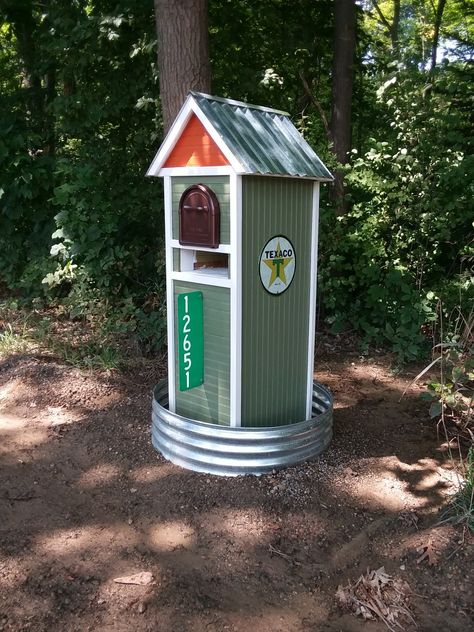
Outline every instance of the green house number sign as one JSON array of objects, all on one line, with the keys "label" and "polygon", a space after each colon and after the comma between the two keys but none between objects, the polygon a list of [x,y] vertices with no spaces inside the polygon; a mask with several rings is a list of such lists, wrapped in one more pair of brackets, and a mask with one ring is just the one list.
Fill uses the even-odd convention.
[{"label": "green house number sign", "polygon": [[203,292],[178,293],[178,342],[179,386],[181,392],[202,385],[204,377],[204,353],[203,330]]}]

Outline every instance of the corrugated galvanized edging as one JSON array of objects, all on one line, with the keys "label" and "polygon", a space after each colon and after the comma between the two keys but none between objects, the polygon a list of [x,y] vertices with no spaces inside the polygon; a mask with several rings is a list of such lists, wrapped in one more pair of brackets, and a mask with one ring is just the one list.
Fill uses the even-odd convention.
[{"label": "corrugated galvanized edging", "polygon": [[330,443],[332,436],[332,419],[333,413],[332,396],[329,390],[318,382],[314,381],[313,396],[313,417],[309,420],[289,425],[265,428],[231,428],[185,418],[168,410],[168,386],[166,381],[161,381],[154,390],[152,408],[152,442],[155,448],[169,460],[178,465],[195,471],[230,476],[245,474],[260,474],[311,459],[320,454]]}]

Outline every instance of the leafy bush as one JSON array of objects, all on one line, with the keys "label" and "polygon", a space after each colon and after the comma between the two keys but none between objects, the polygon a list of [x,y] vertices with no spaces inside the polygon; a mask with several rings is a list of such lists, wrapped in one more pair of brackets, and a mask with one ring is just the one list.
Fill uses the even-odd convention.
[{"label": "leafy bush", "polygon": [[[465,262],[473,252],[472,234],[474,211],[470,205],[473,196],[474,160],[471,149],[467,105],[471,96],[465,83],[458,81],[461,67],[445,73],[429,87],[415,73],[398,70],[379,92],[379,97],[385,108],[386,125],[391,131],[383,141],[370,140],[370,148],[361,157],[356,153],[346,176],[350,210],[345,216],[336,218],[330,210],[323,215],[321,260],[320,271],[326,321],[336,330],[348,326],[360,332],[368,343],[389,344],[403,360],[414,359],[425,354],[430,345],[427,337],[436,318],[436,305],[441,296],[447,313],[462,299],[466,304],[474,299],[474,273]],[[452,108],[453,100],[460,104],[458,108]]]},{"label": "leafy bush", "polygon": [[53,268],[48,252],[54,227],[54,210],[48,202],[53,180],[54,163],[51,157],[38,148],[40,138],[31,132],[23,117],[26,104],[22,100],[0,95],[0,201],[1,207],[0,230],[0,273],[3,281],[12,289],[18,289],[27,294],[34,294],[41,286],[41,279],[47,271]]},{"label": "leafy bush", "polygon": [[[6,7],[6,25],[0,32],[0,67],[9,71],[6,79],[1,72],[0,121],[0,200],[2,215],[0,234],[0,274],[4,283],[27,299],[44,296],[54,304],[61,300],[72,318],[85,318],[88,312],[105,327],[116,327],[118,333],[126,329],[149,347],[154,336],[156,346],[163,341],[164,313],[162,255],[162,183],[144,176],[159,141],[162,126],[159,118],[153,2],[106,1],[99,3],[53,3],[45,9],[27,2],[17,11]],[[26,81],[23,60],[24,44],[16,39],[26,32],[30,34],[31,58]]]}]

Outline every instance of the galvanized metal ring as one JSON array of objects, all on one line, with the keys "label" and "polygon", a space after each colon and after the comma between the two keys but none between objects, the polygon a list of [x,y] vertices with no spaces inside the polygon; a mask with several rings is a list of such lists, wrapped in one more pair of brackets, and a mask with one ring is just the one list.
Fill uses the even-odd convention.
[{"label": "galvanized metal ring", "polygon": [[154,389],[152,407],[152,444],[165,458],[178,465],[191,470],[219,475],[232,476],[247,474],[260,474],[292,465],[314,458],[326,449],[332,438],[333,401],[330,391],[316,380],[313,386],[312,419],[288,425],[262,428],[230,427],[207,423],[187,418],[168,410],[168,383],[164,379]]}]

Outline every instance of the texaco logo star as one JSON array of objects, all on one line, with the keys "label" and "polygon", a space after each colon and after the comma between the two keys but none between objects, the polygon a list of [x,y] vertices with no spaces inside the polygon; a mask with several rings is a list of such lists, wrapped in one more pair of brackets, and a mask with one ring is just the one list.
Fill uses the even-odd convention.
[{"label": "texaco logo star", "polygon": [[288,288],[292,281],[295,270],[295,256],[293,244],[285,237],[280,235],[274,237],[267,242],[262,251],[260,257],[260,277],[263,285],[268,292],[272,294],[281,294]]},{"label": "texaco logo star", "polygon": [[[294,257],[286,257],[282,256],[282,252],[280,241],[278,241],[275,253],[276,254],[276,258],[263,259],[263,262],[270,268],[271,272],[271,276],[268,287],[270,288],[277,279],[281,279],[281,281],[287,286],[287,282],[285,272],[285,268],[290,262],[294,261]],[[273,254],[272,250],[267,252],[266,254]]]}]

